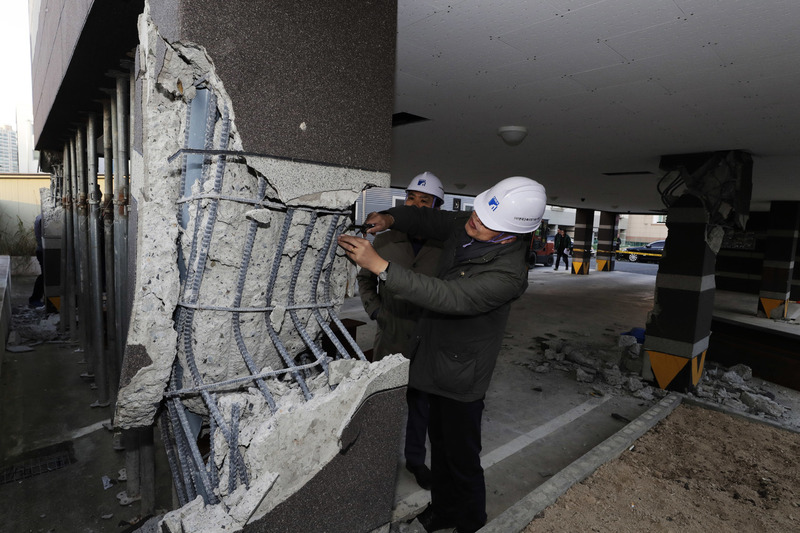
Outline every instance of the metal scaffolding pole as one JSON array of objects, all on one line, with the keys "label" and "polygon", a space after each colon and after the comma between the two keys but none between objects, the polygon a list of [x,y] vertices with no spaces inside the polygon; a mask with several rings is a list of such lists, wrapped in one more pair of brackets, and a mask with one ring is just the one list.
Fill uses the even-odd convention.
[{"label": "metal scaffolding pole", "polygon": [[116,109],[114,100],[104,100],[103,105],[103,117],[104,163],[105,169],[102,216],[102,224],[104,240],[104,250],[106,310],[105,317],[108,369],[112,405],[116,402],[119,384],[121,356],[117,353],[115,323],[114,258],[113,215],[113,166],[115,161],[113,139],[113,113]]},{"label": "metal scaffolding pole", "polygon": [[71,323],[71,316],[67,291],[68,284],[67,277],[69,271],[67,265],[69,225],[68,220],[71,220],[71,215],[69,211],[69,170],[70,166],[69,161],[69,155],[70,153],[68,143],[65,143],[63,154],[61,185],[62,218],[61,239],[61,249],[60,276],[59,312],[61,316],[59,323],[59,333],[64,334]]},{"label": "metal scaffolding pole", "polygon": [[[116,303],[115,314],[118,353],[124,358],[124,351],[127,335],[129,298],[128,287],[128,206],[130,184],[128,166],[129,126],[127,110],[129,106],[130,82],[130,74],[117,73],[116,78],[116,128],[115,133],[116,149],[115,156],[117,172],[114,182],[114,196],[115,206],[114,221],[115,289]],[[139,433],[137,429],[123,430],[122,438],[126,454],[127,487],[126,491],[128,499],[135,500],[141,498],[141,455]]]},{"label": "metal scaffolding pole", "polygon": [[115,233],[116,225],[116,200],[115,193],[119,176],[118,147],[117,105],[115,92],[113,92],[110,99],[110,115],[111,133],[110,137],[112,146],[110,160],[107,166],[107,174],[114,177],[105,182],[106,203],[107,213],[104,220],[106,227],[106,257],[107,261],[106,268],[107,273],[106,284],[108,316],[109,320],[107,328],[111,334],[108,341],[121,368],[123,355],[118,341],[120,337],[119,324],[117,282],[116,272],[118,265],[115,245],[116,239]]},{"label": "metal scaffolding pole", "polygon": [[97,386],[98,400],[91,406],[96,407],[103,407],[108,406],[112,398],[116,399],[116,391],[110,392],[109,379],[113,372],[109,365],[109,360],[115,359],[107,356],[104,346],[101,275],[100,238],[99,224],[100,212],[100,192],[97,181],[98,167],[96,115],[90,112],[87,119],[86,140],[88,187],[88,199],[89,213],[88,217],[89,245],[89,271],[88,275],[90,298],[90,324],[89,328],[92,348],[95,353],[95,382]]},{"label": "metal scaffolding pole", "polygon": [[67,231],[66,252],[67,274],[63,280],[67,297],[66,306],[68,310],[70,337],[71,341],[78,341],[76,305],[76,281],[75,234],[75,228],[77,219],[77,215],[74,204],[74,200],[76,191],[76,181],[75,176],[76,172],[75,157],[75,141],[73,137],[69,142],[69,191],[67,197]]},{"label": "metal scaffolding pole", "polygon": [[84,358],[89,364],[92,374],[96,366],[96,354],[91,348],[89,331],[90,327],[88,276],[89,263],[88,258],[88,219],[86,161],[85,140],[83,127],[78,127],[75,136],[75,140],[77,200],[77,218],[75,242],[76,246],[76,258],[78,321],[78,327],[81,346],[84,352]]},{"label": "metal scaffolding pole", "polygon": [[127,116],[129,84],[128,76],[119,74],[116,78],[116,111],[117,123],[115,139],[117,140],[116,165],[116,178],[114,182],[114,191],[115,213],[114,217],[115,295],[115,319],[118,353],[123,356],[126,337],[128,296],[127,292],[128,280],[128,245],[127,241],[128,233],[128,202],[129,179],[128,174],[128,127]]}]

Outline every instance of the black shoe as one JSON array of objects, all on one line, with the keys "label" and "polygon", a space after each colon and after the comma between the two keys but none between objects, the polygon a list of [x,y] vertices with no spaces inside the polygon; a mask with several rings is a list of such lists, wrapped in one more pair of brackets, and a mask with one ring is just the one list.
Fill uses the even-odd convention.
[{"label": "black shoe", "polygon": [[420,465],[406,465],[406,469],[413,474],[418,485],[425,490],[430,490],[432,483],[432,475],[430,470],[424,463]]},{"label": "black shoe", "polygon": [[424,528],[426,532],[431,533],[438,530],[452,528],[456,526],[455,521],[438,516],[434,510],[433,506],[429,504],[427,508],[423,512],[416,516],[416,518]]}]

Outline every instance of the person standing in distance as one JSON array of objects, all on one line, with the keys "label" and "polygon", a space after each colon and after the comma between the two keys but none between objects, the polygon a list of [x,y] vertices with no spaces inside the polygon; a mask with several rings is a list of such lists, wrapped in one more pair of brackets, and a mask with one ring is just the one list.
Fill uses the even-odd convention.
[{"label": "person standing in distance", "polygon": [[558,228],[554,241],[554,247],[556,251],[556,261],[554,269],[557,271],[563,256],[565,268],[569,272],[569,262],[566,250],[571,248],[572,244],[570,237],[566,234],[564,229]]},{"label": "person standing in distance", "polygon": [[[380,280],[369,270],[361,268],[357,276],[359,293],[366,312],[370,318],[377,321],[377,329],[373,351],[373,360],[377,361],[390,354],[404,353],[422,312],[421,308],[382,289]],[[373,243],[374,248],[382,257],[413,272],[431,276],[435,275],[442,249],[441,241],[427,239],[410,235],[396,230],[389,230],[376,236]],[[431,489],[431,472],[425,463],[429,408],[428,394],[408,386],[407,391],[408,414],[404,452],[407,470],[413,474],[419,486],[425,489]],[[432,173],[426,171],[413,178],[406,190],[405,205],[439,210],[444,200],[443,187],[440,180]]]},{"label": "person standing in distance", "polygon": [[484,474],[480,462],[481,440],[481,421],[485,398],[501,346],[511,305],[527,288],[527,243],[523,237],[538,228],[545,210],[546,194],[544,187],[535,181],[524,177],[512,177],[501,181],[475,198],[473,213],[451,212],[400,207],[369,215],[366,222],[376,224],[369,231],[374,233],[390,228],[443,241],[442,259],[437,277],[424,276],[392,263],[379,255],[366,239],[350,235],[340,235],[338,243],[350,259],[382,279],[384,289],[425,309],[407,353],[411,360],[409,386],[429,393],[432,481],[431,504],[417,517],[427,532],[454,527],[461,533],[474,533],[486,523],[486,496]]},{"label": "person standing in distance", "polygon": [[45,305],[43,301],[44,294],[43,261],[43,226],[42,215],[38,214],[35,218],[34,225],[34,231],[36,243],[35,255],[40,267],[40,272],[35,281],[31,296],[29,298],[29,307],[34,308],[40,308]]}]

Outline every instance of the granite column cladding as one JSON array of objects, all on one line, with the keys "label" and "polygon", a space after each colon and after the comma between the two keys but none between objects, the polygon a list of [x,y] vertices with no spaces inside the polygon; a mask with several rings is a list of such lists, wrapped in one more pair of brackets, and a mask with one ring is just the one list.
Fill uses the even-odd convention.
[{"label": "granite column cladding", "polygon": [[754,294],[758,294],[761,286],[762,268],[767,239],[767,230],[769,226],[769,212],[750,212],[745,230],[736,230],[726,237],[717,255],[716,264],[716,290],[722,290]]},{"label": "granite column cladding", "polygon": [[800,232],[800,202],[775,201],[771,203],[769,228],[767,235],[767,241],[762,271],[761,287],[759,292],[758,315],[770,318],[781,318],[785,317],[787,306],[785,305],[792,291],[792,282],[794,275],[798,236]]},{"label": "granite column cladding", "polygon": [[600,219],[598,235],[597,266],[597,271],[613,271],[615,267],[616,247],[616,237],[618,232],[619,216],[617,213],[603,211],[600,215]]},{"label": "granite column cladding", "polygon": [[572,266],[572,273],[580,275],[588,275],[591,258],[591,251],[594,211],[589,209],[576,209],[576,216],[573,243]]},{"label": "granite column cladding", "polygon": [[386,172],[390,169],[397,1],[375,0],[340,0],[320,2],[316,0],[230,0],[223,2],[204,0],[178,0],[166,3],[178,5],[176,9],[152,8],[153,20],[167,38],[200,43],[212,59],[236,112],[236,125],[241,135],[243,150],[290,158]]},{"label": "granite column cladding", "polygon": [[714,280],[715,254],[706,241],[708,215],[700,199],[684,193],[668,210],[667,225],[669,232],[657,276],[654,308],[648,318],[644,348],[656,381],[661,388],[680,391],[693,389],[700,379],[708,346],[713,309],[715,286]]}]

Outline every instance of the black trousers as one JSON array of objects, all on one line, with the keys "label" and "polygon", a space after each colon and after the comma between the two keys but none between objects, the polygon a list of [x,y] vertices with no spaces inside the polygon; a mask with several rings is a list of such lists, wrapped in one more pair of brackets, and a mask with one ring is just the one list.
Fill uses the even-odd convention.
[{"label": "black trousers", "polygon": [[563,258],[565,265],[566,269],[569,270],[569,257],[566,253],[565,254],[566,250],[561,250],[557,252],[555,265],[555,269],[557,269],[560,265],[562,257]]},{"label": "black trousers", "polygon": [[39,274],[35,280],[34,284],[33,291],[29,299],[29,303],[39,302],[42,300],[44,293],[43,266],[43,252],[37,250],[35,254],[40,266],[42,273]]},{"label": "black trousers", "polygon": [[437,515],[456,525],[459,532],[469,533],[479,530],[486,522],[486,495],[484,473],[480,463],[481,441],[481,421],[484,404],[483,399],[470,402],[462,402],[431,394],[430,399],[430,418],[429,433],[431,444],[432,484],[432,507]]},{"label": "black trousers", "polygon": [[408,415],[406,429],[406,437],[404,454],[407,466],[412,467],[419,466],[425,463],[426,453],[426,443],[429,421],[429,394],[414,388],[408,386],[406,395],[408,408]]}]

